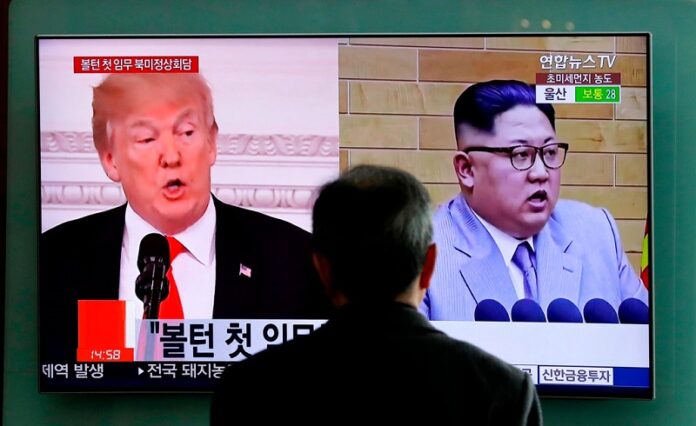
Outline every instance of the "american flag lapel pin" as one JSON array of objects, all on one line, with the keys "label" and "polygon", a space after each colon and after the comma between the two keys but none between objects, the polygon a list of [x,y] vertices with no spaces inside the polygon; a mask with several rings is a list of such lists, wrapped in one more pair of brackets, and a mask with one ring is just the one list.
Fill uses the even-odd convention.
[{"label": "american flag lapel pin", "polygon": [[241,263],[240,262],[239,271],[239,276],[246,276],[247,278],[251,278],[252,270],[251,268]]}]

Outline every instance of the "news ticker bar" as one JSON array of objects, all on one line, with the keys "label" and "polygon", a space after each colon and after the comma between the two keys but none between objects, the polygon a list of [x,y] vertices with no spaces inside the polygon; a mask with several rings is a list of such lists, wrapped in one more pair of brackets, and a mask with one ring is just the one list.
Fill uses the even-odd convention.
[{"label": "news ticker bar", "polygon": [[[136,330],[113,333],[113,328],[122,329],[124,325],[123,320],[115,324],[105,324],[101,331],[105,335],[116,335],[115,339],[110,336],[106,338],[95,332],[96,327],[92,327],[88,338],[83,338],[87,333],[81,333],[78,338],[77,361],[84,362],[180,361],[239,361],[271,346],[281,344],[301,335],[308,335],[323,324],[326,320],[136,320],[129,325]],[[135,334],[135,342],[130,342],[123,337],[131,334]],[[128,320],[124,327],[129,328]]]},{"label": "news ticker bar", "polygon": [[[323,324],[326,320],[167,320],[161,321],[128,319],[123,315],[112,321],[105,321],[103,308],[99,327],[91,327],[90,332],[79,334],[76,362],[182,361],[201,362],[225,362],[238,361],[270,346],[280,344],[300,335],[309,334]],[[431,321],[432,325],[454,338],[472,343],[512,364],[616,366],[646,368],[650,366],[649,325],[621,324],[556,323],[445,321]]]},{"label": "news ticker bar", "polygon": [[534,384],[543,385],[604,386],[631,387],[649,387],[650,381],[650,368],[608,367],[576,366],[542,365],[514,365],[518,368],[530,375]]},{"label": "news ticker bar", "polygon": [[42,376],[48,379],[61,380],[82,380],[119,379],[128,380],[133,378],[152,379],[219,379],[226,368],[231,363],[227,362],[214,363],[203,362],[133,362],[120,364],[102,363],[57,363],[41,364],[41,370]]},{"label": "news ticker bar", "polygon": [[[225,369],[231,363],[187,362],[137,362],[126,364],[92,363],[60,363],[42,364],[41,371],[43,377],[52,381],[70,380],[94,381],[112,379],[128,380],[134,378],[149,380],[164,380],[185,379],[216,380],[220,378]],[[622,387],[650,387],[650,370],[646,368],[578,366],[542,365],[514,365],[530,375],[534,384],[539,385],[601,386]],[[114,371],[114,375],[110,376],[110,371]],[[128,367],[125,375],[124,367]]]}]

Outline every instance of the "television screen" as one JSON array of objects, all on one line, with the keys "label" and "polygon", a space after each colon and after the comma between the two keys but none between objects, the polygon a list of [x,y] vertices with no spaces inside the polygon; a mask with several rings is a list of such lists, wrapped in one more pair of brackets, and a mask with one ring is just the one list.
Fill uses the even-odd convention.
[{"label": "television screen", "polygon": [[[41,157],[40,334],[41,391],[210,391],[226,365],[321,326],[328,312],[307,265],[307,241],[314,190],[344,169],[359,164],[383,164],[408,170],[427,186],[432,198],[438,260],[435,274],[420,310],[441,330],[486,349],[531,374],[541,396],[653,397],[649,229],[650,193],[650,119],[649,36],[645,34],[595,34],[591,35],[303,37],[60,37],[38,37]],[[144,289],[160,286],[160,307]],[[184,243],[178,250],[170,237]]]}]

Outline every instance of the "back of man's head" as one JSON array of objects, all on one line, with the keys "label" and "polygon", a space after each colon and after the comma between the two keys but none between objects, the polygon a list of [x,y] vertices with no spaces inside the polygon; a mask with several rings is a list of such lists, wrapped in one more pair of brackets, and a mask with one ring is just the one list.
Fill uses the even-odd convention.
[{"label": "back of man's head", "polygon": [[555,130],[555,112],[552,104],[536,104],[536,97],[535,88],[521,81],[513,80],[491,80],[484,82],[476,83],[468,88],[460,95],[455,104],[453,113],[455,133],[459,144],[463,125],[488,133],[494,133],[495,117],[519,105],[536,106],[548,119],[551,125]]},{"label": "back of man's head", "polygon": [[357,166],[322,188],[313,209],[313,243],[315,252],[327,260],[331,271],[331,288],[340,292],[351,302],[377,302],[393,300],[409,288],[421,271],[432,237],[432,225],[430,219],[430,201],[427,191],[412,175],[397,169],[373,166]]}]

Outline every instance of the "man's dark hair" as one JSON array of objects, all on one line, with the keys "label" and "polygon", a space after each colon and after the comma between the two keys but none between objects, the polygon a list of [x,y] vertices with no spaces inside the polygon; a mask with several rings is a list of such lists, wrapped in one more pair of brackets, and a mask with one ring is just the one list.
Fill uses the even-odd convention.
[{"label": "man's dark hair", "polygon": [[515,80],[491,80],[491,81],[476,83],[465,90],[456,101],[453,112],[455,133],[456,137],[460,139],[460,125],[466,124],[476,129],[490,133],[493,133],[494,121],[497,116],[519,105],[525,105],[536,106],[548,119],[551,125],[555,130],[555,112],[552,104],[536,104],[536,97],[535,88],[523,82]]},{"label": "man's dark hair", "polygon": [[332,287],[339,290],[351,301],[375,302],[392,300],[407,289],[422,269],[428,247],[432,240],[432,226],[430,218],[430,198],[423,185],[408,173],[392,168],[373,166],[358,166],[341,175],[337,180],[322,187],[313,209],[313,240],[314,250],[326,258],[331,268]]}]

